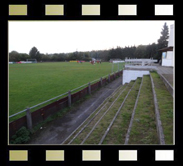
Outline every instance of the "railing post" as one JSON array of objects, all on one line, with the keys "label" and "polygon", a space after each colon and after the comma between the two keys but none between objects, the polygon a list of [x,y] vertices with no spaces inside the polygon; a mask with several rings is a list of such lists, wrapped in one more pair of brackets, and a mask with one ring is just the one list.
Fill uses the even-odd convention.
[{"label": "railing post", "polygon": [[30,110],[30,108],[27,108],[26,111],[26,116],[27,124],[27,128],[30,130],[32,130],[32,118]]},{"label": "railing post", "polygon": [[112,71],[111,72],[113,73],[114,62],[113,64],[112,62]]},{"label": "railing post", "polygon": [[110,83],[110,73],[108,76],[108,80]]},{"label": "railing post", "polygon": [[91,85],[89,81],[88,86],[88,90],[90,96],[91,93]]},{"label": "railing post", "polygon": [[100,84],[102,87],[102,76],[100,79]]},{"label": "railing post", "polygon": [[69,89],[68,94],[68,106],[71,107],[71,91]]}]

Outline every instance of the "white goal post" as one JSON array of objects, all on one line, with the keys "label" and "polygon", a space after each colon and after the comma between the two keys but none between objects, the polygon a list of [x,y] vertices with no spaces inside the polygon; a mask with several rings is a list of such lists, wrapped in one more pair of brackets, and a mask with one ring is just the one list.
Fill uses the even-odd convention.
[{"label": "white goal post", "polygon": [[37,63],[37,59],[26,59],[26,62],[31,63]]}]

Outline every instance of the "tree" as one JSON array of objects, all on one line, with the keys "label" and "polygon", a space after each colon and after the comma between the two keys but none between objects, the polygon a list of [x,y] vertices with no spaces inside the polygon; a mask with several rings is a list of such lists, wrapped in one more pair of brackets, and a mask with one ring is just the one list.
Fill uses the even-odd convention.
[{"label": "tree", "polygon": [[41,59],[41,55],[37,48],[35,47],[34,47],[30,50],[29,54],[32,59],[37,59],[37,61],[40,61]]},{"label": "tree", "polygon": [[162,48],[169,46],[168,45],[168,41],[167,41],[169,37],[169,30],[167,25],[166,22],[165,23],[161,32],[161,35],[159,39],[158,38],[158,43],[161,49]]},{"label": "tree", "polygon": [[51,60],[51,56],[47,54],[41,54],[42,60],[44,62],[50,61]]},{"label": "tree", "polygon": [[153,43],[154,44],[149,44],[146,48],[146,58],[152,58],[157,59],[157,53],[158,51],[157,44]]},{"label": "tree", "polygon": [[148,46],[144,45],[140,45],[136,48],[135,53],[135,58],[146,58],[146,47]]},{"label": "tree", "polygon": [[35,47],[34,47],[30,50],[29,54],[32,59],[36,59],[36,54],[38,53],[38,49]]},{"label": "tree", "polygon": [[20,61],[20,57],[18,52],[16,51],[11,51],[9,54],[9,61],[12,62],[10,61],[15,62]]},{"label": "tree", "polygon": [[84,57],[83,60],[88,61],[90,60],[89,53],[85,52],[87,53],[84,53]]},{"label": "tree", "polygon": [[[158,40],[158,49],[164,48],[168,46],[169,31],[168,27],[166,23],[166,21],[163,26],[163,29],[162,29],[160,38]],[[160,61],[161,57],[161,52],[158,52],[158,55],[157,57]]]},{"label": "tree", "polygon": [[28,54],[24,53],[19,53],[19,54],[21,61],[27,61],[25,60],[30,59],[30,56]]},{"label": "tree", "polygon": [[25,61],[27,60],[25,59],[30,59],[30,56],[28,54],[24,53],[19,53],[16,51],[11,51],[9,54],[9,61],[12,62]]}]

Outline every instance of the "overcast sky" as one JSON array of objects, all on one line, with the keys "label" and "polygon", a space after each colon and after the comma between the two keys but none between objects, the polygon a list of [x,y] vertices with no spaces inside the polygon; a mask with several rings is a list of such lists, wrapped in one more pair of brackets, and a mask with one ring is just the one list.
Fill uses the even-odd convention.
[{"label": "overcast sky", "polygon": [[166,22],[170,30],[170,24],[174,24],[174,21],[169,21],[164,21],[9,21],[9,52],[14,50],[20,53],[29,53],[30,49],[34,46],[42,53],[64,53],[78,51],[85,51],[100,50],[114,48],[118,46],[122,47],[129,46],[137,46],[142,44],[145,45],[156,43],[160,36],[161,31],[165,22]]}]

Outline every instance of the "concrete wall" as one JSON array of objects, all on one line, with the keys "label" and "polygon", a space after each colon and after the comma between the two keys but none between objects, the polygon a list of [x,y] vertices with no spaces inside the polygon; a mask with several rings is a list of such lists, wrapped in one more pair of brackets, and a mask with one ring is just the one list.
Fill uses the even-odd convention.
[{"label": "concrete wall", "polygon": [[123,75],[122,82],[123,86],[125,83],[129,83],[130,81],[138,79],[136,78],[138,77],[142,77],[144,75],[149,75],[150,74],[149,71],[143,70],[123,70]]}]

